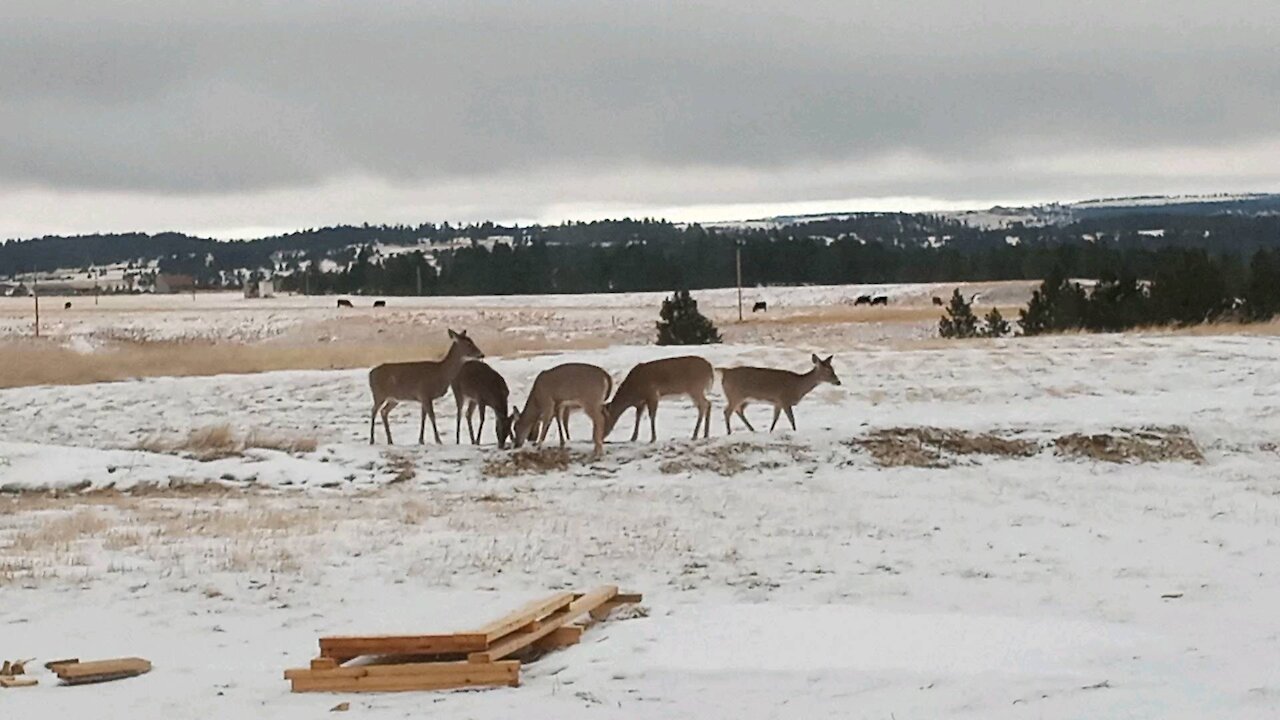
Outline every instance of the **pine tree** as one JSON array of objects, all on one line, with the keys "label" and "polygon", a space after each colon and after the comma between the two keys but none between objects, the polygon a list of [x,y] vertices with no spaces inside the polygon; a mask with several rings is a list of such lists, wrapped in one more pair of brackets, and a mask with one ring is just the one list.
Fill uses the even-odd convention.
[{"label": "pine tree", "polygon": [[943,317],[939,320],[939,333],[942,338],[972,338],[978,336],[978,320],[973,314],[970,304],[966,301],[957,288],[953,293],[952,297]]},{"label": "pine tree", "polygon": [[1087,300],[1084,290],[1079,284],[1070,282],[1060,268],[1055,268],[1043,282],[1038,290],[1034,291],[1031,299],[1026,308],[1019,311],[1019,324],[1022,328],[1024,335],[1034,335],[1078,329],[1084,326],[1085,313]]},{"label": "pine tree", "polygon": [[984,318],[984,324],[982,330],[982,336],[990,338],[999,338],[1010,334],[1011,330],[1011,326],[1003,317],[998,308],[993,307]]},{"label": "pine tree", "polygon": [[686,289],[674,293],[672,297],[663,300],[660,315],[661,319],[657,324],[658,336],[657,345],[694,345],[718,343],[722,342],[721,336],[711,321],[699,312],[695,301]]},{"label": "pine tree", "polygon": [[1244,292],[1244,309],[1247,318],[1254,321],[1267,321],[1280,312],[1280,251],[1259,250],[1253,257],[1250,266],[1249,279]]}]

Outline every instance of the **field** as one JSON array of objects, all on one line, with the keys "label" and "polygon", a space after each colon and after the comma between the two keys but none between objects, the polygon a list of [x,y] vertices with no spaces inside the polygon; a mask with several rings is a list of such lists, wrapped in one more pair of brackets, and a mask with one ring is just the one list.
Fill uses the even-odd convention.
[{"label": "field", "polygon": [[[674,353],[648,344],[659,296],[389,299],[389,308],[339,311],[329,298],[103,298],[119,306],[49,310],[45,339],[25,340],[21,301],[5,300],[0,431],[0,652],[5,658],[140,655],[156,664],[143,678],[91,687],[0,691],[5,717],[313,717],[344,700],[361,716],[535,717],[1262,718],[1280,714],[1280,615],[1280,342],[1273,330],[1059,337],[944,343],[931,337],[944,287],[896,286],[890,308],[853,308],[849,300],[874,288],[751,289],[771,310],[738,325],[733,290],[696,295],[725,332],[727,344],[699,350],[719,367],[753,363],[805,370],[811,352],[833,353],[842,386],[821,385],[796,410],[799,431],[725,433],[718,388],[710,440],[690,441],[695,411],[684,398],[663,401],[657,444],[626,442],[633,418],[626,415],[599,461],[590,459],[587,423],[578,415],[570,447],[511,452],[456,444],[452,398],[436,403],[445,445],[416,446],[417,411],[402,407],[392,416],[397,445],[369,445],[368,363],[443,351],[444,325],[469,329],[522,403],[536,372],[569,359],[598,363],[619,379],[636,362]],[[291,695],[279,670],[307,663],[321,634],[451,630],[550,590],[613,583],[646,594],[642,608],[587,632],[582,643],[528,666],[520,689],[392,695]],[[1025,284],[972,289],[1011,309],[1025,298]],[[758,406],[748,414],[762,431],[770,411]],[[72,370],[47,367],[77,357]]]}]

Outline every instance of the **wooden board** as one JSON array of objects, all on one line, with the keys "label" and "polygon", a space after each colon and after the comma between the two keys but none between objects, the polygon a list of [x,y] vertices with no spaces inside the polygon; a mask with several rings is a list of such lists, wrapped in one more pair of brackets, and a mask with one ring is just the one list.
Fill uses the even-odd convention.
[{"label": "wooden board", "polygon": [[150,662],[141,658],[120,658],[105,660],[54,665],[52,669],[62,681],[68,684],[81,684],[120,679],[136,676],[150,671],[152,667]]},{"label": "wooden board", "polygon": [[9,688],[17,688],[34,686],[38,684],[38,679],[27,675],[19,676],[0,676],[0,687]]},{"label": "wooden board", "polygon": [[531,646],[536,650],[546,652],[570,646],[578,643],[585,629],[582,625],[565,625],[536,641]]},{"label": "wooden board", "polygon": [[468,654],[468,661],[475,663],[489,663],[510,655],[530,645],[580,616],[597,608],[617,595],[619,589],[615,586],[602,586],[573,600],[567,607],[548,616],[539,623],[537,627],[524,632],[513,633],[494,643],[485,650],[475,652]]},{"label": "wooden board", "polygon": [[484,634],[488,644],[515,631],[533,624],[538,620],[566,607],[576,598],[572,592],[560,592],[543,599],[533,601],[477,630],[476,634]]},{"label": "wooden board", "polygon": [[293,692],[335,691],[340,692],[382,692],[444,689],[477,686],[518,686],[520,663],[515,660],[483,664],[466,662],[438,662],[342,667],[326,670],[299,669],[286,671],[285,676],[291,681]]},{"label": "wooden board", "polygon": [[463,654],[485,649],[489,642],[486,635],[481,633],[462,633],[443,635],[375,636],[337,636],[320,638],[320,656],[335,659],[340,663],[358,657],[368,655],[436,655]]}]

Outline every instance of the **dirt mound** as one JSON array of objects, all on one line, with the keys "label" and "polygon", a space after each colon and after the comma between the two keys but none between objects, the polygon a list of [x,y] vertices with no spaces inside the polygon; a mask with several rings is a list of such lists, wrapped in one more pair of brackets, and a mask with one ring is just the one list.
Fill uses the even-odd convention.
[{"label": "dirt mound", "polygon": [[867,451],[880,466],[949,467],[956,456],[987,455],[1006,457],[1028,457],[1040,451],[1039,445],[1031,440],[1001,436],[993,433],[980,433],[949,429],[919,427],[915,428],[891,428],[876,430],[866,437],[852,439],[849,444]]},{"label": "dirt mound", "polygon": [[1139,462],[1188,461],[1199,463],[1204,461],[1203,454],[1186,427],[1174,426],[1170,427],[1148,427],[1135,430],[1117,429],[1110,433],[1092,434],[1088,435],[1075,433],[1055,438],[1054,445],[1056,452],[1061,455],[1116,463]]},{"label": "dirt mound", "polygon": [[563,448],[529,448],[502,454],[486,459],[482,467],[483,475],[490,477],[508,477],[527,474],[546,474],[552,472],[565,470],[570,466],[571,456],[568,450]]},{"label": "dirt mound", "polygon": [[[762,445],[746,441],[723,444],[676,446],[664,453],[664,458],[658,469],[665,474],[712,472],[724,477],[732,476],[750,470],[770,470],[780,468],[792,462],[802,462],[810,459],[807,449],[802,446],[786,442],[774,442]],[[776,455],[785,454],[786,459]]]}]

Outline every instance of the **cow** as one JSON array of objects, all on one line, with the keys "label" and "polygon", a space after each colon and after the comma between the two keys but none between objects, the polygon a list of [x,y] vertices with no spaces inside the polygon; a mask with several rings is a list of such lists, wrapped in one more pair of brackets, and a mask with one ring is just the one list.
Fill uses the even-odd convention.
[{"label": "cow", "polygon": [[880,305],[887,306],[888,302],[888,297],[883,295],[873,297],[869,304],[873,306]]},{"label": "cow", "polygon": [[857,297],[854,303],[855,306],[866,305],[872,304],[872,300],[871,296],[867,295],[862,295]]},{"label": "cow", "polygon": [[352,308],[353,306],[350,300],[344,299],[337,299],[337,308]]},{"label": "cow", "polygon": [[385,300],[377,300],[373,302],[373,307],[378,308],[386,307],[386,303]]},{"label": "cow", "polygon": [[937,296],[933,296],[932,301],[933,305],[938,306],[943,306],[944,304],[943,299]]},{"label": "cow", "polygon": [[758,301],[753,304],[752,311],[754,313],[759,311],[763,311],[767,312],[767,301]]}]

